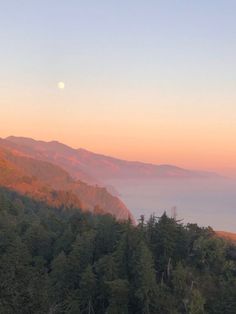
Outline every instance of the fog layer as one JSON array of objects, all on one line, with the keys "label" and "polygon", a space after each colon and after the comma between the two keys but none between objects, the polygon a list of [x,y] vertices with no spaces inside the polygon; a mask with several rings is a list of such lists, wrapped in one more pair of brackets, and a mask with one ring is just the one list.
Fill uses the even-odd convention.
[{"label": "fog layer", "polygon": [[121,198],[126,204],[136,218],[143,214],[147,217],[154,212],[158,216],[162,214],[165,209],[170,216],[173,211],[172,209],[175,205],[177,209],[177,218],[181,219],[185,222],[196,222],[203,226],[211,226],[217,230],[222,230],[236,232],[236,180],[226,179],[175,179],[149,180],[139,180],[114,180],[110,182],[119,192]]}]

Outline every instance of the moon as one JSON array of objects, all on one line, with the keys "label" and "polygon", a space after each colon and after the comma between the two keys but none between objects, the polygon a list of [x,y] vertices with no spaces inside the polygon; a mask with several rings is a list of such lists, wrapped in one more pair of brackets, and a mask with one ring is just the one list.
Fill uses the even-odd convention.
[{"label": "moon", "polygon": [[61,81],[60,82],[59,81],[57,85],[59,89],[64,89],[65,87],[65,83]]}]

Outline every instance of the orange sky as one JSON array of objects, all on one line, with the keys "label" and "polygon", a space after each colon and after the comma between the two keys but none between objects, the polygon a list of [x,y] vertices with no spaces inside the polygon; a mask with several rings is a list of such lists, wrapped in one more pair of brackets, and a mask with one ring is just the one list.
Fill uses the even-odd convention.
[{"label": "orange sky", "polygon": [[[79,3],[75,1],[14,1],[3,1],[0,13],[0,35],[1,39],[0,60],[1,75],[0,86],[0,136],[16,135],[46,140],[58,140],[74,147],[83,147],[93,151],[131,160],[138,160],[156,163],[167,163],[189,168],[213,170],[236,175],[236,53],[235,36],[236,22],[235,15],[236,1],[214,1],[214,7],[210,1],[122,1],[86,1]],[[65,82],[65,90],[59,90],[57,86],[60,81]]]},{"label": "orange sky", "polygon": [[37,89],[28,91],[15,89],[15,93],[11,95],[1,95],[1,101],[5,102],[5,106],[1,107],[0,126],[1,137],[12,135],[24,136],[47,140],[58,140],[74,147],[82,147],[93,151],[131,160],[138,160],[156,163],[167,163],[189,168],[214,170],[230,174],[235,171],[236,151],[235,139],[236,129],[234,110],[228,106],[228,112],[223,105],[225,98],[221,95],[210,95],[207,100],[204,95],[196,97],[177,95],[170,96],[152,91],[128,91],[121,96],[118,90],[100,92],[96,89],[90,95],[88,91],[75,92],[71,86],[61,92],[54,85],[42,91]]}]

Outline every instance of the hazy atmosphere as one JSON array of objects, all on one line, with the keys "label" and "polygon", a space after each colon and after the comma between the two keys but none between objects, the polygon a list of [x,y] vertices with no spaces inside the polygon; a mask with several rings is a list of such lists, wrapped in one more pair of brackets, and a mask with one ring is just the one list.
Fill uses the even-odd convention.
[{"label": "hazy atmosphere", "polygon": [[223,179],[215,180],[204,180],[188,180],[176,181],[176,179],[168,179],[166,180],[151,180],[141,181],[133,180],[127,181],[119,180],[112,182],[120,192],[120,196],[131,210],[137,219],[143,214],[147,217],[151,214],[161,216],[164,210],[170,215],[176,214],[177,219],[187,222],[196,222],[202,226],[211,226],[218,230],[227,230],[232,232],[236,232],[236,200],[235,196],[236,180],[227,180]]},{"label": "hazy atmosphere", "polygon": [[[1,49],[0,54],[1,72],[0,95],[0,133],[3,138],[10,135],[29,136],[37,139],[50,140],[58,140],[76,148],[81,147],[97,152],[130,160],[138,160],[161,164],[174,164],[182,167],[217,171],[230,176],[236,175],[236,147],[235,143],[236,125],[235,89],[236,71],[235,18],[236,2],[231,0],[225,1],[132,1],[44,1],[11,0],[1,2],[0,23]],[[59,88],[58,82],[64,83],[63,88]]]},{"label": "hazy atmosphere", "polygon": [[0,267],[0,314],[236,314],[236,78],[236,0],[32,0],[0,0]]}]

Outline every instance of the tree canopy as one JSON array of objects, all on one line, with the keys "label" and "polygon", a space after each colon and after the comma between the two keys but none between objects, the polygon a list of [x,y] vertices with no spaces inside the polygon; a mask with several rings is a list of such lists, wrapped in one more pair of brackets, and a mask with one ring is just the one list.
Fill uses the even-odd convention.
[{"label": "tree canopy", "polygon": [[98,214],[84,213],[78,208],[58,208],[54,208],[12,191],[0,188],[0,313],[9,314],[67,314],[89,313],[94,314],[157,314],[180,314],[184,313],[195,314],[211,313],[218,314],[236,314],[236,245],[218,237],[211,228],[201,228],[194,224],[185,225],[164,214],[159,218],[152,216],[146,222],[143,216],[136,227],[129,221],[119,222],[111,216]]}]

